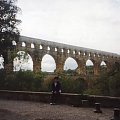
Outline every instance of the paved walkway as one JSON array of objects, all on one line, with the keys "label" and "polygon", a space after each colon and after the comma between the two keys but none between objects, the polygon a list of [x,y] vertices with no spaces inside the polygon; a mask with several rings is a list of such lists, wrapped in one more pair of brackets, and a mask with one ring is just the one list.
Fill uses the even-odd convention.
[{"label": "paved walkway", "polygon": [[113,115],[113,109],[108,109],[102,108],[103,113],[95,113],[93,112],[94,108],[87,108],[75,107],[64,105],[51,105],[43,103],[34,102],[22,101],[2,100],[0,100],[0,120],[110,120],[110,119]]}]

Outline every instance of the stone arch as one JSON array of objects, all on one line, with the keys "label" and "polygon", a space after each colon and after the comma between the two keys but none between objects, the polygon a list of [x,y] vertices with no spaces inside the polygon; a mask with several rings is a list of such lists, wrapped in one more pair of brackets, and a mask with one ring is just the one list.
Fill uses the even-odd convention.
[{"label": "stone arch", "polygon": [[2,55],[0,57],[0,69],[4,69],[4,59]]},{"label": "stone arch", "polygon": [[106,65],[106,71],[110,71],[112,67],[112,63],[111,62],[107,60],[103,60]]},{"label": "stone arch", "polygon": [[12,45],[16,46],[17,45],[16,41],[13,40],[12,43]]},{"label": "stone arch", "polygon": [[17,55],[13,60],[13,71],[17,71],[22,70],[24,71],[29,70],[33,71],[33,64],[32,57],[29,55],[31,54],[29,54],[24,51],[19,51],[18,50]]},{"label": "stone arch", "polygon": [[106,66],[106,65],[105,61],[101,61],[100,65],[102,66]]},{"label": "stone arch", "polygon": [[31,43],[31,48],[35,48],[35,44],[33,43]]},{"label": "stone arch", "polygon": [[86,66],[94,66],[94,61],[90,59],[87,59],[86,62]]},{"label": "stone arch", "polygon": [[54,51],[57,52],[57,47],[55,47]]},{"label": "stone arch", "polygon": [[102,59],[100,63],[100,65],[106,65],[107,67],[108,61],[106,59]]},{"label": "stone arch", "polygon": [[101,61],[100,66],[100,73],[103,73],[107,71],[107,65],[105,61]]},{"label": "stone arch", "polygon": [[42,58],[41,65],[41,71],[46,72],[54,72],[56,68],[56,65],[55,60],[53,56],[49,54],[45,54]]},{"label": "stone arch", "polygon": [[22,42],[21,45],[22,47],[26,47],[26,43],[24,42]]},{"label": "stone arch", "polygon": [[78,66],[78,65],[75,59],[71,57],[68,57],[65,61],[63,68],[64,67],[63,69],[66,70],[70,70],[68,69],[75,70]]},{"label": "stone arch", "polygon": [[93,75],[94,73],[94,61],[91,59],[87,59],[86,62],[86,75]]},{"label": "stone arch", "polygon": [[47,50],[50,51],[51,50],[50,46],[47,46]]},{"label": "stone arch", "polygon": [[43,47],[40,43],[39,48],[39,49],[43,49]]}]

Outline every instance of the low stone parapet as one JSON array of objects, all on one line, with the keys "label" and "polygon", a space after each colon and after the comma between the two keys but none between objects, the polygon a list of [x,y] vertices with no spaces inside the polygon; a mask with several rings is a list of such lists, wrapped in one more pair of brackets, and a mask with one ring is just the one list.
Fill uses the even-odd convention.
[{"label": "low stone parapet", "polygon": [[120,107],[120,97],[116,97],[106,96],[99,96],[93,95],[89,95],[89,97],[88,98],[90,103],[93,107],[94,103],[101,103],[101,107]]},{"label": "low stone parapet", "polygon": [[[87,107],[94,107],[96,102],[101,104],[101,107],[120,107],[120,97],[115,97],[103,96],[87,95],[76,94],[68,93],[61,93],[60,98],[59,100],[61,104],[63,104],[72,105],[77,107],[81,106],[82,108],[83,104],[83,101],[86,100],[87,102],[86,108]],[[4,90],[0,90],[0,99],[15,100],[33,101],[37,102],[41,102],[50,103],[51,93],[49,92],[39,92],[23,91],[14,91]]]}]

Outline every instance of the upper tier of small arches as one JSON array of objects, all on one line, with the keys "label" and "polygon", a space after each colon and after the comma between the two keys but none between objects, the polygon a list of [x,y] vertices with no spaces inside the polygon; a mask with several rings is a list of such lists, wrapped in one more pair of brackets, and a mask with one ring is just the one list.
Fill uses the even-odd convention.
[{"label": "upper tier of small arches", "polygon": [[[50,50],[55,51],[65,52],[69,54],[78,54],[78,55],[82,54],[84,56],[88,55],[87,56],[101,57],[105,58],[103,57],[110,58],[108,57],[113,58],[115,58],[120,59],[120,55],[113,53],[103,51],[92,49],[81,47],[70,45],[60,43],[44,40],[38,39],[29,37],[21,36],[20,35],[20,39],[18,44],[20,45],[18,46],[24,47],[28,47],[32,49],[38,49],[42,50],[42,49],[50,51]],[[18,45],[14,42],[13,41],[14,45]]]}]

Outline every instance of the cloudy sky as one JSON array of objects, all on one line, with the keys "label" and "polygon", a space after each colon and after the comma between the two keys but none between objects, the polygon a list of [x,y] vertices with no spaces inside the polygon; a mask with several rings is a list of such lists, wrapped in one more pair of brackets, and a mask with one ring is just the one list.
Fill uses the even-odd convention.
[{"label": "cloudy sky", "polygon": [[[21,12],[18,16],[18,18],[23,21],[22,22],[20,26],[19,24],[19,28],[21,31],[21,35],[37,38],[52,41],[68,44],[83,47],[89,48],[106,51],[115,53],[120,54],[120,0],[18,0],[17,5],[17,6],[21,8]],[[48,55],[43,58],[42,64],[42,68],[43,72],[46,68],[49,71],[54,70],[56,66],[54,61],[52,57]],[[69,58],[67,62],[65,64],[64,69],[74,68],[74,70],[77,66],[76,62],[70,58]],[[26,65],[22,64],[24,69]],[[2,65],[0,62],[0,66],[2,67]],[[49,56],[49,61],[48,59]]]},{"label": "cloudy sky", "polygon": [[22,21],[21,25],[19,26],[21,30],[21,35],[48,40],[77,46],[84,47],[101,50],[120,54],[120,0],[18,0],[17,5],[21,8],[22,12],[19,16],[19,17]]}]

